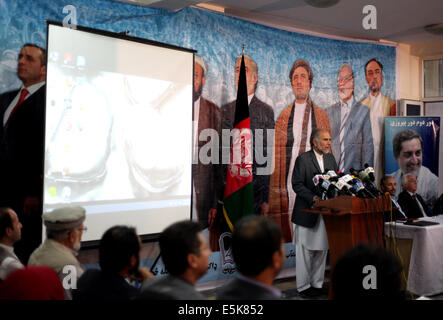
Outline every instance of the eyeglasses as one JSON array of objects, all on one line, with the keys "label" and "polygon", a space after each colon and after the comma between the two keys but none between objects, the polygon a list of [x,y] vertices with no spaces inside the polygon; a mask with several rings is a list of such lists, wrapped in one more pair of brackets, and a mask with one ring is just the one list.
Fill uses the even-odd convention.
[{"label": "eyeglasses", "polygon": [[348,76],[344,78],[338,78],[338,82],[341,83],[345,83],[351,80],[352,78],[353,80],[353,76],[351,75]]}]

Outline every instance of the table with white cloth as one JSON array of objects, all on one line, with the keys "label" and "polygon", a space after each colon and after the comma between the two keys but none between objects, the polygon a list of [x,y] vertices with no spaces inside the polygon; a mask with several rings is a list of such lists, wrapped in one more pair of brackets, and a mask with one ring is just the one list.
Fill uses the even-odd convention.
[{"label": "table with white cloth", "polygon": [[400,241],[404,239],[411,239],[412,243],[410,255],[408,278],[408,285],[407,289],[414,294],[422,296],[432,296],[443,292],[443,214],[435,217],[427,217],[419,219],[441,223],[439,225],[425,226],[427,227],[408,225],[404,225],[403,222],[385,223],[385,233],[387,237],[387,242],[393,236]]}]

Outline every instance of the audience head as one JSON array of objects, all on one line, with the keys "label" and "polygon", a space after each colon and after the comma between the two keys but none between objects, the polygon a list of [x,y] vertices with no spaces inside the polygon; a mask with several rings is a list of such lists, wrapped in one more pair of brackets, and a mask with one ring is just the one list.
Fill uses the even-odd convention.
[{"label": "audience head", "polygon": [[373,246],[366,244],[360,244],[345,253],[337,262],[334,268],[331,281],[334,299],[339,300],[346,300],[369,299],[390,301],[395,300],[401,300],[405,299],[405,293],[401,275],[402,271],[402,267],[400,262],[397,257],[390,252],[380,247]]},{"label": "audience head", "polygon": [[386,176],[383,176],[380,182],[380,188],[383,193],[389,193],[391,197],[396,195],[396,181],[394,177],[392,176],[384,175]]},{"label": "audience head", "polygon": [[417,181],[414,175],[410,174],[405,174],[407,175],[403,175],[401,179],[403,189],[404,189],[414,194],[416,193],[417,189]]},{"label": "audience head", "polygon": [[258,275],[268,268],[272,269],[274,276],[277,276],[284,264],[284,251],[282,233],[277,224],[271,220],[262,216],[256,216],[254,215],[245,217],[238,221],[234,228],[232,236],[232,252],[236,267],[239,272],[244,275],[253,277]]},{"label": "audience head", "polygon": [[114,226],[107,230],[101,238],[99,248],[99,263],[103,272],[111,274],[120,274],[124,276],[130,272],[138,269],[139,264],[140,240],[136,232],[135,228],[124,226]]},{"label": "audience head", "polygon": [[181,221],[173,224],[166,228],[161,234],[159,239],[160,253],[164,264],[168,272],[173,275],[190,277],[193,283],[207,272],[209,263],[209,258],[211,251],[205,238],[201,232],[201,226],[197,222],[189,221]]},{"label": "audience head", "polygon": [[46,50],[34,44],[26,43],[22,48],[19,55],[18,60],[17,73],[18,77],[23,83],[26,88],[34,84],[44,81],[46,76]]},{"label": "audience head", "polygon": [[403,173],[410,173],[416,176],[418,175],[418,172],[422,165],[423,145],[423,141],[420,135],[414,130],[409,129],[398,132],[394,137],[393,142],[393,149],[394,157]]},{"label": "audience head", "polygon": [[85,209],[78,206],[73,206],[69,207],[64,207],[52,210],[54,211],[44,213],[43,220],[46,227],[46,232],[48,239],[53,239],[76,251],[80,250],[82,233],[86,230],[83,224],[85,217]]},{"label": "audience head", "polygon": [[0,207],[0,243],[10,246],[21,239],[21,230],[22,226],[15,211],[8,207]]},{"label": "audience head", "polygon": [[53,269],[45,266],[31,266],[20,269],[14,271],[7,276],[4,281],[0,283],[0,300],[65,300],[65,293],[60,279]]}]

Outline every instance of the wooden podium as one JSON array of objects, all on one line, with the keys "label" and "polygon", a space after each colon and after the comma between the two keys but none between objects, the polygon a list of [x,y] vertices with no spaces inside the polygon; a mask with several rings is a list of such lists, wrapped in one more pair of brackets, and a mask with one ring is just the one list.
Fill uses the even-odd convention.
[{"label": "wooden podium", "polygon": [[[371,243],[375,245],[383,246],[384,232],[384,226],[383,213],[391,210],[391,201],[389,196],[383,195],[376,199],[364,199],[351,196],[342,196],[332,199],[320,201],[313,208],[303,210],[306,212],[322,214],[327,232],[329,247],[331,276],[336,262],[345,252],[360,243]],[[329,297],[332,297],[330,292]]]}]

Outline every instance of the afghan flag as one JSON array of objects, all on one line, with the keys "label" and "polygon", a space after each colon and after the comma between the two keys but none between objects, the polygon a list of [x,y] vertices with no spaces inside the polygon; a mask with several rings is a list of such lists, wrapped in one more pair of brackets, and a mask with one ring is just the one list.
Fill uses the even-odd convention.
[{"label": "afghan flag", "polygon": [[230,152],[230,162],[228,166],[225,190],[224,195],[223,210],[224,216],[231,231],[238,220],[244,216],[254,214],[253,176],[252,171],[253,162],[252,133],[250,127],[250,121],[246,77],[246,72],[244,58],[244,54],[242,54],[241,66],[240,70],[233,128],[232,133],[232,142]]}]

